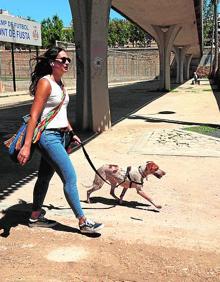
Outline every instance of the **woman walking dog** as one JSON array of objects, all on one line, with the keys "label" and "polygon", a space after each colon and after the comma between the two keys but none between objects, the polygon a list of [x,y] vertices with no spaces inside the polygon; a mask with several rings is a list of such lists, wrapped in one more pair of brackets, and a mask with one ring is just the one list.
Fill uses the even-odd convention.
[{"label": "woman walking dog", "polygon": [[[43,214],[41,209],[48,189],[49,183],[54,173],[57,172],[61,179],[64,185],[64,193],[67,201],[79,222],[79,228],[82,233],[95,233],[103,227],[103,224],[94,222],[86,218],[81,207],[77,186],[77,179],[75,170],[65,149],[65,135],[73,131],[67,117],[67,106],[69,101],[69,97],[65,90],[64,85],[62,81],[62,77],[68,70],[69,65],[71,61],[68,57],[64,49],[58,47],[54,47],[47,50],[44,55],[37,58],[37,62],[31,77],[30,93],[35,97],[30,112],[30,118],[28,122],[27,132],[25,142],[18,155],[18,161],[23,166],[28,160],[30,156],[32,140],[37,122],[43,120],[51,110],[57,106],[61,105],[58,112],[55,117],[51,120],[42,133],[38,143],[41,153],[41,158],[38,176],[33,193],[33,206],[31,215],[29,222],[29,227],[53,227],[58,222],[46,219]],[[78,136],[73,134],[73,140],[77,145],[81,142]]]}]

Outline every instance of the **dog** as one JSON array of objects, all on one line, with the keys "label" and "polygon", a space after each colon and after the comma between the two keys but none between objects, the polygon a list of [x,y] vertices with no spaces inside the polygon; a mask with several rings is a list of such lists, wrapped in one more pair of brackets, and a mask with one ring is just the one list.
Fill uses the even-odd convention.
[{"label": "dog", "polygon": [[[98,170],[98,174],[96,174],[92,184],[92,188],[87,191],[87,202],[90,203],[90,197],[92,192],[99,190],[103,185],[106,181],[111,187],[110,192],[111,196],[112,196],[122,204],[124,195],[129,188],[135,188],[138,194],[148,201],[158,209],[161,209],[161,205],[156,205],[153,201],[143,190],[143,182],[149,175],[153,175],[160,179],[162,177],[166,174],[163,170],[161,170],[157,164],[152,161],[148,161],[146,164],[135,167],[130,166],[125,169],[121,168],[117,165],[111,164],[105,164],[101,166]],[[123,189],[119,198],[115,194],[115,188],[122,185]]]}]

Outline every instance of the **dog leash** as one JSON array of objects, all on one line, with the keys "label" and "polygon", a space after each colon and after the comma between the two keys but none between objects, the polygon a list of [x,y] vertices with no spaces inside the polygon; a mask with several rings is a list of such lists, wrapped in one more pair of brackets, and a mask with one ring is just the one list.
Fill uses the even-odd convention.
[{"label": "dog leash", "polygon": [[[102,177],[102,176],[95,167],[90,158],[82,142],[80,144],[84,154],[87,160],[92,168],[99,177],[106,183],[111,186],[111,183],[107,181],[107,180]],[[132,180],[129,173],[131,169],[130,165],[128,168],[127,166],[127,170],[123,181],[116,185],[115,188],[116,188],[122,184],[126,181],[126,178],[128,178],[130,182],[129,188],[130,186],[131,188],[132,183],[138,184],[139,185],[143,185],[143,181],[141,182],[137,182]]]},{"label": "dog leash", "polygon": [[107,181],[107,180],[103,178],[95,167],[90,158],[82,142],[80,144],[84,154],[87,160],[92,168],[99,177],[105,182],[110,185],[111,185],[111,183]]}]

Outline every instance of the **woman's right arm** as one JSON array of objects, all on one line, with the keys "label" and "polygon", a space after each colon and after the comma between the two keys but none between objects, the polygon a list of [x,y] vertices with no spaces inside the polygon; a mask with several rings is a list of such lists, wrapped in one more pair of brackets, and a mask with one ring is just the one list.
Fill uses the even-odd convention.
[{"label": "woman's right arm", "polygon": [[25,142],[19,153],[17,158],[20,164],[23,165],[27,162],[30,156],[30,152],[34,131],[40,116],[43,110],[45,104],[51,92],[51,87],[49,81],[45,79],[41,79],[38,83],[33,103],[30,112],[30,118],[28,122],[27,131],[25,139]]}]

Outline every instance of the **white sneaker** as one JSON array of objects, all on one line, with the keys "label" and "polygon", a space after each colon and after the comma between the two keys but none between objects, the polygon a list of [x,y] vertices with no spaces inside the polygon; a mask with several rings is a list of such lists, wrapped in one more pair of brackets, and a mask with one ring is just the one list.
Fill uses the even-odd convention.
[{"label": "white sneaker", "polygon": [[104,227],[104,224],[100,223],[93,222],[93,221],[88,219],[84,222],[86,223],[84,223],[79,226],[80,228],[81,233],[95,233]]}]

